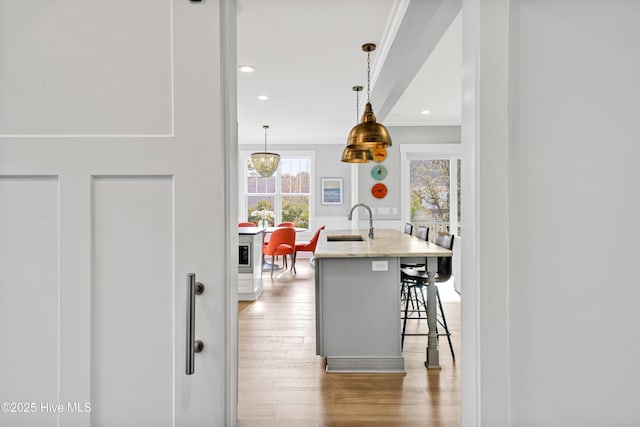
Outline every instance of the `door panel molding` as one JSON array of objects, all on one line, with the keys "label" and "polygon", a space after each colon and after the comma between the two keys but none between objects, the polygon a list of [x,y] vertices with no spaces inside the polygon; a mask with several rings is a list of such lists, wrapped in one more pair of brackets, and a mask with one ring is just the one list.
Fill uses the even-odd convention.
[{"label": "door panel molding", "polygon": [[0,403],[35,404],[24,412],[24,407],[14,407],[15,412],[4,413],[8,408],[4,406],[0,418],[2,425],[22,426],[55,425],[57,414],[41,411],[40,402],[56,402],[58,394],[58,320],[59,316],[58,219],[58,181],[56,177],[0,177],[0,335],[2,346],[0,359]]},{"label": "door panel molding", "polygon": [[[174,340],[174,300],[181,297],[176,295],[173,270],[174,210],[173,177],[128,177],[93,177],[92,214],[92,249],[93,267],[91,293],[91,383],[92,423],[99,425],[134,426],[144,424],[159,426],[171,426],[174,409],[173,405],[174,347],[183,345]],[[132,400],[129,395],[122,393],[124,389],[138,397]],[[136,414],[145,414],[145,418],[138,419]],[[152,383],[157,385],[150,390],[147,385]]]},{"label": "door panel molding", "polygon": [[[2,1],[1,5],[3,18],[3,48],[0,52],[0,61],[3,65],[3,77],[0,82],[0,138],[6,138],[151,138],[173,136],[174,130],[173,1],[141,0],[134,2],[126,0],[114,0],[107,2],[79,2],[71,0],[53,0],[44,5],[38,3]],[[24,16],[29,16],[29,25],[25,25]],[[5,37],[4,34],[21,35],[17,37]]]}]

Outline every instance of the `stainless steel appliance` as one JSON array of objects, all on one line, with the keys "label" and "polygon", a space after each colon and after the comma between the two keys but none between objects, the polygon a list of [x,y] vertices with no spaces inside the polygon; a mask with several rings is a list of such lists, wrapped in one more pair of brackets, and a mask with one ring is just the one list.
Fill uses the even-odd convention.
[{"label": "stainless steel appliance", "polygon": [[238,273],[253,273],[253,261],[252,259],[253,245],[252,241],[242,241],[243,239],[239,242],[239,252]]}]

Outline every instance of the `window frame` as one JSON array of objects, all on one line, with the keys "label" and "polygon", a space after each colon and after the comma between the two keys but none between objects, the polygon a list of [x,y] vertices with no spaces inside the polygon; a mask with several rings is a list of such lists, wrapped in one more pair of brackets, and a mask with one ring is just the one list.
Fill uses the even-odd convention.
[{"label": "window frame", "polygon": [[[309,230],[314,229],[315,223],[315,151],[281,150],[277,150],[281,157],[281,161],[284,159],[295,159],[304,158],[309,159],[310,165],[309,202]],[[238,209],[239,221],[246,221],[243,218],[247,210],[247,198],[249,194],[247,185],[248,177],[247,162],[251,161],[251,151],[243,150],[239,152],[238,161],[239,161],[238,172],[238,178],[240,194],[238,198]],[[279,166],[275,174],[276,180],[275,185],[276,193],[250,193],[253,194],[263,194],[275,197],[274,216],[275,214],[274,224],[282,223],[282,196],[306,196],[308,193],[281,193],[281,167]],[[250,217],[247,221],[253,221]]]},{"label": "window frame", "polygon": [[444,143],[439,144],[400,144],[401,162],[401,168],[402,172],[401,179],[401,217],[403,222],[410,222],[410,160],[450,160],[450,187],[449,191],[450,195],[449,206],[449,229],[455,232],[453,234],[458,235],[458,202],[457,189],[458,161],[459,159],[462,163],[466,162],[462,144],[458,143]]}]

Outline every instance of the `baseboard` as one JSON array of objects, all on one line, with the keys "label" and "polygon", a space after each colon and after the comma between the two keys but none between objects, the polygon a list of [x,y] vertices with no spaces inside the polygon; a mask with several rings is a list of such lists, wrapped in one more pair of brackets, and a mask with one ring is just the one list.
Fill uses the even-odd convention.
[{"label": "baseboard", "polygon": [[405,373],[403,356],[389,357],[335,357],[331,356],[326,358],[327,363],[326,368],[326,373]]}]

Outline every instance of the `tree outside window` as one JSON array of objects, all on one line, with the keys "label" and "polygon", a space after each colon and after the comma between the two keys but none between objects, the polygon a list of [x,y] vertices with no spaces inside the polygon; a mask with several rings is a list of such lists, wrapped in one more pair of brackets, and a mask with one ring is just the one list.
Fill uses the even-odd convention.
[{"label": "tree outside window", "polygon": [[[415,224],[423,224],[435,231],[449,231],[450,217],[451,185],[450,160],[446,159],[436,160],[410,160],[410,221]],[[459,223],[460,202],[460,160],[456,158],[457,172],[453,178],[457,180],[454,190],[457,194],[457,223]],[[459,236],[460,230],[455,230]]]}]

